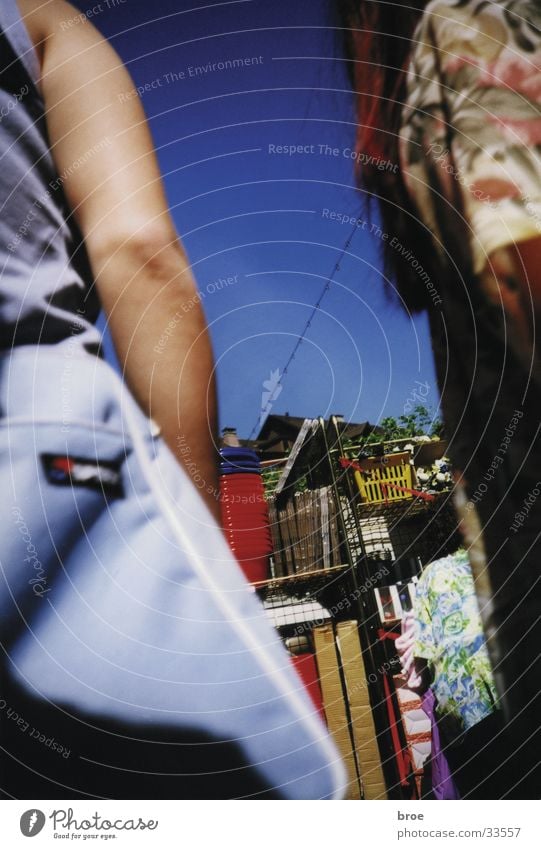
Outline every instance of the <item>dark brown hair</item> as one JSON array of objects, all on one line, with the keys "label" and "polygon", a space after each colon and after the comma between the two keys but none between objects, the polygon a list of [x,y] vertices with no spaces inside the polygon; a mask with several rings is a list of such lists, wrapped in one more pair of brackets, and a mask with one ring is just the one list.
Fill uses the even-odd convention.
[{"label": "dark brown hair", "polygon": [[421,286],[411,263],[404,260],[399,252],[388,246],[394,235],[428,271],[433,264],[428,247],[430,239],[418,216],[406,189],[400,169],[399,136],[406,90],[406,76],[412,50],[412,36],[429,0],[409,0],[405,3],[356,0],[336,0],[340,25],[343,29],[344,50],[355,99],[357,126],[355,146],[357,167],[356,175],[360,189],[364,192],[366,209],[377,208],[383,229],[390,237],[382,242],[384,271],[390,283],[395,285],[406,306],[412,310],[420,310],[430,305],[425,287]]}]

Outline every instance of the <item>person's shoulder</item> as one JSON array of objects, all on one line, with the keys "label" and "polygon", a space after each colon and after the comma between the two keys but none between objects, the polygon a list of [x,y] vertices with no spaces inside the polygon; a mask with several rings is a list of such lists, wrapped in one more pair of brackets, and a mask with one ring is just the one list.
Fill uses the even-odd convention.
[{"label": "person's shoulder", "polygon": [[430,0],[425,9],[416,36],[418,42],[432,45],[450,56],[470,56],[477,60],[495,60],[505,47],[531,52],[536,49],[541,35],[541,4],[535,0]]},{"label": "person's shoulder", "polygon": [[509,3],[488,3],[484,0],[430,0],[425,9],[418,29],[425,34],[431,34],[433,39],[441,47],[440,42],[452,36],[456,39],[474,40],[486,28],[490,35],[492,30],[501,30],[505,27],[502,24],[504,7]]},{"label": "person's shoulder", "polygon": [[506,17],[527,18],[531,12],[539,8],[538,0],[429,0],[424,9],[423,16],[445,21],[460,21],[480,16],[502,16]]}]

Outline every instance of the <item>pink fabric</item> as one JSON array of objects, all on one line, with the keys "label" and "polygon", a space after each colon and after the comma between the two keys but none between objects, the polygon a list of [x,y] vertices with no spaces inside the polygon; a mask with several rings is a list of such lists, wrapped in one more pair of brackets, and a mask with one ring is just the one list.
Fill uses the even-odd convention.
[{"label": "pink fabric", "polygon": [[402,632],[395,642],[396,649],[402,665],[402,670],[407,679],[406,682],[409,689],[418,690],[422,685],[422,678],[416,671],[415,667],[414,648],[416,637],[416,622],[412,611],[408,611],[404,616],[402,620]]}]

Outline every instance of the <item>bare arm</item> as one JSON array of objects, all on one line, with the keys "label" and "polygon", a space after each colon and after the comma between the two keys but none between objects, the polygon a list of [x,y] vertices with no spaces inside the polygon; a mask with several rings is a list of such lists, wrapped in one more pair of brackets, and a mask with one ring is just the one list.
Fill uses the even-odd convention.
[{"label": "bare arm", "polygon": [[511,250],[522,299],[526,307],[530,307],[530,313],[533,306],[533,313],[537,323],[541,318],[541,237],[536,237],[515,244]]},{"label": "bare arm", "polygon": [[541,237],[535,237],[499,249],[491,255],[481,275],[481,282],[486,295],[496,305],[502,305],[505,311],[509,342],[527,365],[531,362],[533,356],[536,367],[540,369],[541,353],[537,327],[541,319]]},{"label": "bare arm", "polygon": [[[68,199],[83,234],[100,298],[109,320],[113,340],[128,383],[139,404],[157,421],[170,448],[193,476],[197,476],[199,488],[213,514],[218,518],[217,479],[214,445],[216,409],[212,354],[204,316],[190,269],[171,220],[148,127],[131,78],[112,48],[73,6],[61,0],[17,0],[41,59],[41,83],[53,156]],[[76,160],[84,164],[71,170]]]}]

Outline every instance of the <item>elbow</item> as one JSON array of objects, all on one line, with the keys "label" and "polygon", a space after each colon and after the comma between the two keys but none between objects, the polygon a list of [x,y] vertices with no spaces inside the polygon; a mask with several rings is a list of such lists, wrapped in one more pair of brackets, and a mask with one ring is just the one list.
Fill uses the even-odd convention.
[{"label": "elbow", "polygon": [[117,232],[113,236],[94,241],[88,239],[87,246],[90,260],[98,288],[114,286],[114,288],[132,286],[138,281],[144,281],[147,287],[159,288],[173,284],[175,289],[193,290],[195,285],[188,260],[173,228],[165,228],[153,229],[148,227],[137,232],[123,233]]}]

